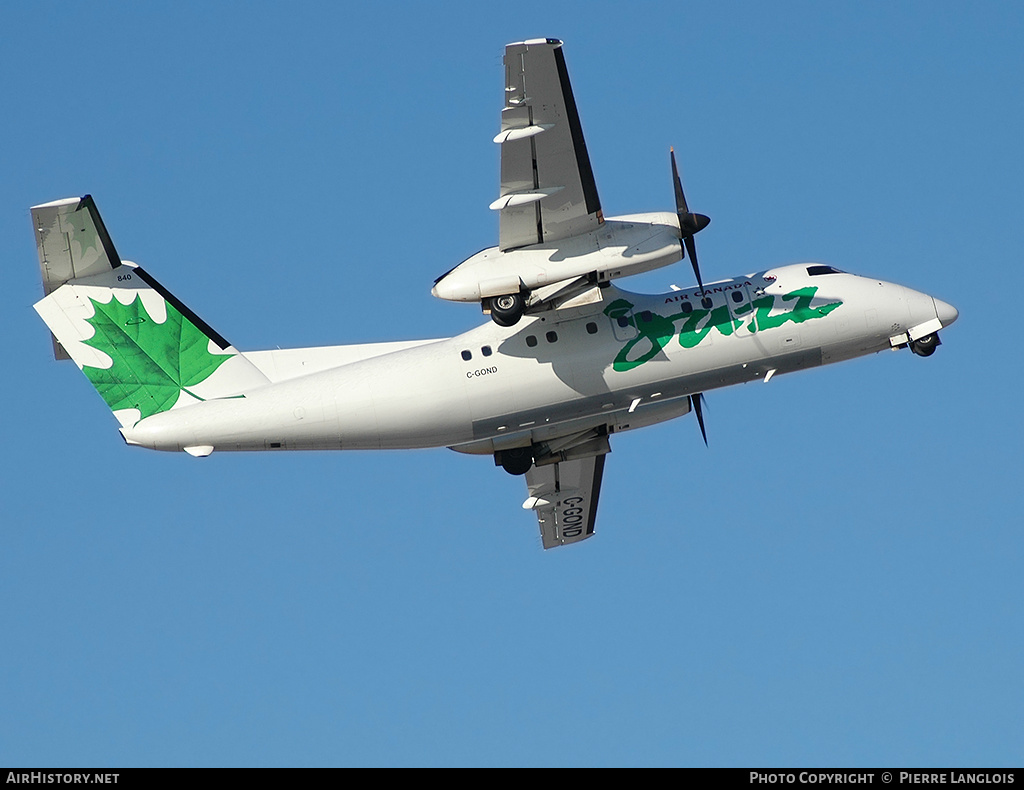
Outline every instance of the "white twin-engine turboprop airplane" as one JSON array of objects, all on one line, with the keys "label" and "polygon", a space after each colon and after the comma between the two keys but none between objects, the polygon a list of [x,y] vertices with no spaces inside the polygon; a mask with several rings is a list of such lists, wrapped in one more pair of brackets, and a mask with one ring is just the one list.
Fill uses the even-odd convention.
[{"label": "white twin-engine turboprop airplane", "polygon": [[[703,285],[693,238],[710,220],[689,211],[671,155],[677,212],[604,218],[559,40],[541,39],[508,45],[505,56],[505,104],[496,141],[501,147],[501,196],[490,206],[499,213],[499,244],[473,256],[437,280],[432,293],[444,299],[479,302],[493,320],[454,338],[241,353],[136,264],[121,261],[89,195],[31,208],[46,297],[34,306],[53,333],[56,357],[74,359],[113,411],[127,444],[200,456],[216,451],[447,448],[491,457],[509,473],[525,475],[529,494],[523,507],[535,510],[545,549],[591,536],[610,435],[694,412],[707,442],[701,406],[704,391],[900,347],[928,357],[939,343],[937,332],[957,319],[956,308],[921,292],[814,263],[784,266]],[[698,286],[651,296],[625,292],[611,280],[677,262],[689,254]]]}]

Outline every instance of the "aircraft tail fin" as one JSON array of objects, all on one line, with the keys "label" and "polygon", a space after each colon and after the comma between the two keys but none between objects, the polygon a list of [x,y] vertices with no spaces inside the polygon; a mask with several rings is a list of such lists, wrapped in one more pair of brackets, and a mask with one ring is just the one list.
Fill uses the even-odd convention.
[{"label": "aircraft tail fin", "polygon": [[154,414],[209,399],[244,396],[245,391],[267,383],[267,378],[231,344],[140,267],[120,260],[90,196],[33,206],[32,214],[46,296],[34,306],[53,334],[56,358],[70,358],[82,369],[124,428]]}]

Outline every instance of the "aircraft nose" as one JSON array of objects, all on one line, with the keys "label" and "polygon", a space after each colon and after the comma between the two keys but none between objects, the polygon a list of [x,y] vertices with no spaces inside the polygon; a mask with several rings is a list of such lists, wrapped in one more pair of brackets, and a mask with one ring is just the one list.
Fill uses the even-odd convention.
[{"label": "aircraft nose", "polygon": [[933,297],[936,315],[943,327],[948,326],[957,320],[959,314],[955,307],[948,303]]}]

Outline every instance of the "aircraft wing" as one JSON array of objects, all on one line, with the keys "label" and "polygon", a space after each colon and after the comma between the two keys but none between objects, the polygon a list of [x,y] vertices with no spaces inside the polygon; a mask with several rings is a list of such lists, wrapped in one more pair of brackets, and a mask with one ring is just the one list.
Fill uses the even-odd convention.
[{"label": "aircraft wing", "polygon": [[584,540],[593,534],[605,458],[604,454],[533,467],[525,474],[529,496],[522,507],[536,511],[544,549],[555,547]]},{"label": "aircraft wing", "polygon": [[501,132],[493,139],[501,145],[501,172],[500,196],[490,207],[499,211],[499,246],[501,250],[557,240],[588,232],[603,222],[599,198],[562,50],[562,42],[554,39],[537,39],[507,45],[505,55],[505,105],[501,115]]}]

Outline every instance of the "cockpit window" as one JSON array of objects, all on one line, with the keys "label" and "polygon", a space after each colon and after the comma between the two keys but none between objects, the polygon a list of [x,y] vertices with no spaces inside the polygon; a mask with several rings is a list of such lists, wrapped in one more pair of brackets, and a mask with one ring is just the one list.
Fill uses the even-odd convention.
[{"label": "cockpit window", "polygon": [[839,274],[844,272],[831,266],[823,265],[807,266],[807,274],[813,276],[831,274]]}]

